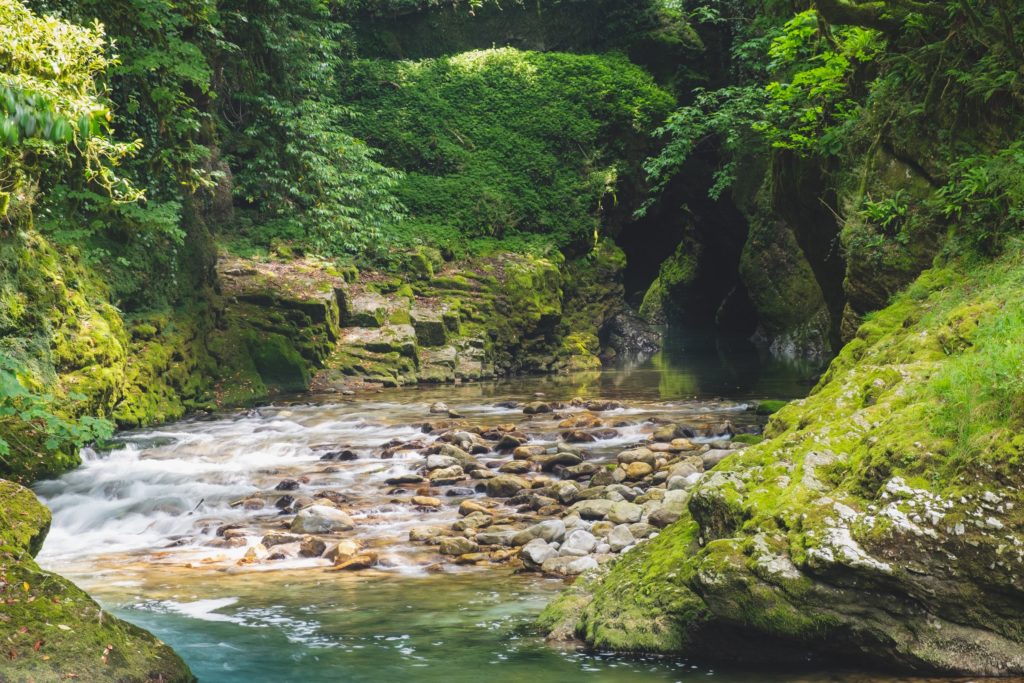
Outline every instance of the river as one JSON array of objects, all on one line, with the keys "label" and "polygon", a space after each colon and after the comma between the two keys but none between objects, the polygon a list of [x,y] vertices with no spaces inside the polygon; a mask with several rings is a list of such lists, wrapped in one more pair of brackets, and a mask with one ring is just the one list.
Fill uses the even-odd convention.
[{"label": "river", "polygon": [[[54,512],[53,525],[39,558],[40,565],[74,579],[114,614],[147,628],[175,648],[203,682],[528,681],[535,683],[580,680],[599,682],[713,680],[818,681],[894,680],[833,671],[780,672],[723,670],[679,659],[622,657],[548,645],[529,628],[540,609],[566,583],[534,574],[516,574],[507,569],[441,563],[431,547],[408,542],[409,528],[425,524],[449,524],[458,518],[454,504],[430,512],[408,505],[384,480],[412,471],[417,454],[401,450],[382,460],[380,446],[425,437],[420,427],[432,402],[442,400],[471,424],[518,422],[541,444],[555,427],[542,419],[526,422],[521,409],[498,404],[533,400],[612,399],[626,404],[615,412],[619,436],[582,446],[596,463],[613,457],[624,445],[641,440],[651,419],[663,419],[698,425],[730,421],[739,431],[756,430],[763,421],[748,408],[758,399],[792,398],[806,393],[814,376],[810,368],[765,361],[750,349],[683,342],[634,367],[565,377],[543,377],[450,386],[389,390],[356,396],[303,396],[254,410],[199,418],[119,435],[116,446],[104,452],[84,451],[84,465],[59,479],[38,483],[36,490]],[[359,539],[381,554],[374,569],[331,573],[327,560],[302,558],[246,563],[243,558],[260,537],[281,527],[275,486],[288,477],[302,480],[305,492],[339,492],[356,522]],[[321,461],[324,451],[342,447],[356,453],[356,460]],[[217,530],[234,529],[230,544]]]}]

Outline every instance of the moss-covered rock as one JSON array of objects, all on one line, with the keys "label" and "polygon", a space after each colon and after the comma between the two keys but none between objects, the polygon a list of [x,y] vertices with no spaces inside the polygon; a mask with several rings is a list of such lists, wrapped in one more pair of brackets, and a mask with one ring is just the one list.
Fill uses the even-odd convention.
[{"label": "moss-covered rock", "polygon": [[[655,540],[625,555],[585,598],[575,595],[572,632],[599,646],[700,656],[727,650],[731,657],[799,658],[814,652],[917,671],[1003,675],[1024,673],[1024,633],[1018,617],[1024,604],[1024,553],[1018,552],[1024,527],[1019,437],[1024,411],[1013,397],[1024,377],[1015,349],[1024,328],[1024,304],[1014,294],[1024,285],[1024,251],[1017,245],[995,264],[970,270],[951,266],[926,272],[887,308],[869,317],[808,398],[789,403],[772,416],[763,441],[725,460],[695,487],[683,518]],[[727,647],[736,638],[766,646],[753,648]]]},{"label": "moss-covered rock", "polygon": [[190,683],[195,680],[185,663],[168,647],[150,634],[103,611],[93,600],[67,580],[40,569],[32,558],[41,546],[50,524],[50,513],[26,488],[0,479],[0,598],[4,607],[0,612],[0,638],[4,643],[3,665],[0,669],[0,678],[11,683],[75,679],[85,681],[116,681],[120,683],[147,683],[153,681],[172,683]]},{"label": "moss-covered rock", "polygon": [[822,289],[808,260],[797,241],[792,229],[769,205],[768,192],[763,187],[747,210],[749,227],[748,237],[741,254],[739,272],[757,314],[761,335],[774,356],[790,359],[826,360],[832,354],[830,335],[832,322]]}]

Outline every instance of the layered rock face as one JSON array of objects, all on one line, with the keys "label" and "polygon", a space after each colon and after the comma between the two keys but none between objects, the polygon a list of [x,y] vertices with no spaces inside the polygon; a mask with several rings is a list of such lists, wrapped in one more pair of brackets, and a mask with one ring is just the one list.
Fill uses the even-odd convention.
[{"label": "layered rock face", "polygon": [[683,516],[652,542],[626,554],[606,574],[581,583],[547,609],[541,621],[554,635],[577,635],[597,647],[718,657],[799,661],[809,654],[846,657],[909,670],[1001,675],[1024,673],[1024,635],[1018,617],[1024,604],[1020,477],[1020,410],[1006,385],[1022,317],[1021,305],[1012,295],[1024,279],[1019,249],[993,265],[967,272],[951,267],[926,272],[889,307],[867,319],[808,398],[788,405],[771,419],[762,442],[722,462],[693,488]]},{"label": "layered rock face", "polygon": [[50,512],[30,491],[14,483],[0,480],[0,597],[4,605],[0,615],[0,638],[5,643],[1,678],[12,683],[73,679],[91,681],[192,683],[195,679],[184,662],[167,646],[145,631],[104,612],[95,601],[67,580],[40,569],[33,559],[41,547],[50,524]]},{"label": "layered rock face", "polygon": [[600,367],[598,330],[621,308],[623,253],[609,241],[603,241],[587,256],[570,262],[514,254],[449,264],[425,254],[420,271],[401,278],[381,273],[340,272],[326,265],[306,259],[262,263],[236,258],[222,258],[219,271],[226,303],[220,327],[211,338],[211,351],[219,361],[218,397],[222,403],[235,404],[265,398],[269,393],[314,388],[342,390],[366,382],[387,386],[488,378],[519,372],[546,372]]}]

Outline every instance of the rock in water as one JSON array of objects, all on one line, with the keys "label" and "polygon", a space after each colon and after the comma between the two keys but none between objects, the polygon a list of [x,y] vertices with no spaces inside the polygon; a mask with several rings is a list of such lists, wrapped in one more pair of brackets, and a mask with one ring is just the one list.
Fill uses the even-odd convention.
[{"label": "rock in water", "polygon": [[508,474],[504,474],[493,478],[486,480],[486,487],[487,495],[496,498],[505,498],[512,497],[521,490],[530,488],[530,483],[526,480],[515,475]]},{"label": "rock in water", "polygon": [[593,534],[588,531],[581,529],[576,529],[568,534],[559,550],[559,555],[564,556],[568,555],[579,556],[587,555],[594,551],[597,545],[597,540]]},{"label": "rock in water", "polygon": [[606,321],[599,331],[599,335],[603,342],[604,348],[613,350],[615,359],[635,361],[645,359],[659,350],[661,343],[661,335],[647,322],[630,311],[626,310],[621,310]]},{"label": "rock in water", "polygon": [[292,521],[291,528],[293,532],[305,534],[316,534],[333,533],[343,531],[348,531],[354,528],[354,522],[348,514],[335,508],[321,505],[314,505],[300,511]]}]

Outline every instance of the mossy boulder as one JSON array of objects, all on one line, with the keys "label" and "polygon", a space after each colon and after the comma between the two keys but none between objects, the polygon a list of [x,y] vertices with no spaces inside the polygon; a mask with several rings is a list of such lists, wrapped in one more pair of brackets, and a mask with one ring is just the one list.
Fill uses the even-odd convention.
[{"label": "mossy boulder", "polygon": [[191,683],[195,680],[185,663],[167,646],[145,631],[107,613],[81,590],[65,579],[39,568],[33,558],[41,546],[50,524],[50,512],[27,489],[8,481],[0,480],[0,598],[4,605],[0,613],[0,637],[5,645],[0,678],[11,683],[75,679],[85,681],[117,681],[121,683],[148,683],[155,680],[173,683]]},{"label": "mossy boulder", "polygon": [[1024,380],[1016,344],[1024,330],[1024,303],[1015,294],[1024,284],[1024,248],[1018,245],[992,265],[973,268],[950,266],[926,272],[887,308],[869,317],[807,398],[789,403],[771,417],[763,441],[729,457],[698,483],[681,518],[653,541],[625,555],[583,597],[577,591],[550,609],[544,621],[601,647],[709,658],[726,651],[733,658],[798,661],[811,654],[849,658],[897,669],[967,675],[1019,675],[1024,672],[1024,590],[1018,582],[1024,571],[1024,554],[1016,552],[1024,526],[1021,430],[1024,414],[1014,393]]},{"label": "mossy boulder", "polygon": [[832,354],[831,337],[832,322],[823,291],[805,254],[802,250],[791,227],[771,209],[767,190],[762,189],[747,209],[749,232],[741,254],[739,268],[740,276],[757,314],[760,336],[775,357],[793,359],[826,360]]}]

